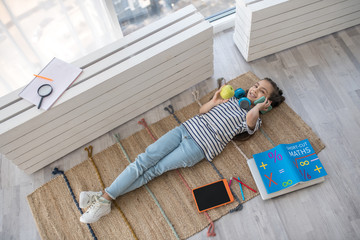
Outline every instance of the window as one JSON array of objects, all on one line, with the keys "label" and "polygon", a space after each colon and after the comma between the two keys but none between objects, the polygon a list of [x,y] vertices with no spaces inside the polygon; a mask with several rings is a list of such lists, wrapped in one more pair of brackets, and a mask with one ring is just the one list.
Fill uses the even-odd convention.
[{"label": "window", "polygon": [[63,0],[59,1],[53,0],[25,0],[21,1],[3,0],[0,3],[0,97],[29,83],[33,78],[33,74],[37,74],[54,56],[67,62],[71,62],[114,41],[122,36],[119,26],[114,27],[108,13],[104,2],[97,0]]},{"label": "window", "polygon": [[190,4],[193,4],[204,17],[214,19],[210,17],[217,14],[217,16],[224,15],[230,8],[234,13],[235,1],[233,0],[181,0],[183,1],[175,0],[112,0],[117,17],[124,36],[169,14]]}]

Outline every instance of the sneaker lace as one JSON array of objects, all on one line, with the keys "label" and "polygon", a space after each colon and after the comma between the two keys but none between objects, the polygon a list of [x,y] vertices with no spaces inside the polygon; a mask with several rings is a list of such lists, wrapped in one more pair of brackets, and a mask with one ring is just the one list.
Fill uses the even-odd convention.
[{"label": "sneaker lace", "polygon": [[88,212],[92,209],[96,207],[100,204],[99,199],[99,197],[97,196],[93,196],[92,198],[92,202],[88,209],[87,208],[87,212]]},{"label": "sneaker lace", "polygon": [[89,198],[88,203],[88,204],[92,204],[97,200],[98,196],[97,195],[93,195]]}]

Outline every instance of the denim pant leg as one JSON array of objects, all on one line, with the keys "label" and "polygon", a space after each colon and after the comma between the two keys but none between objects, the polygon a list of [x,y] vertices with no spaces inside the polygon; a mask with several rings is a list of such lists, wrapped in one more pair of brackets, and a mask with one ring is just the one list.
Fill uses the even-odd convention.
[{"label": "denim pant leg", "polygon": [[191,166],[204,158],[204,153],[189,135],[184,127],[180,126],[170,131],[164,135],[154,143],[147,147],[144,153],[138,155],[137,159],[126,168],[105,191],[114,199],[119,196],[140,187],[156,177],[167,171],[178,168]]}]

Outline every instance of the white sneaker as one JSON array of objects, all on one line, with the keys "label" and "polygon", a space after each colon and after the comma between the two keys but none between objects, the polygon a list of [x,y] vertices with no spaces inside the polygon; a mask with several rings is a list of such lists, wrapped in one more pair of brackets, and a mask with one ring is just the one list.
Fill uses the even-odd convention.
[{"label": "white sneaker", "polygon": [[102,193],[101,191],[97,192],[88,191],[86,192],[81,192],[79,198],[79,204],[80,208],[86,208],[90,206],[96,199],[96,196],[100,197],[101,195],[102,197]]},{"label": "white sneaker", "polygon": [[84,223],[93,223],[99,220],[101,217],[106,215],[110,213],[111,209],[111,202],[107,200],[102,197],[97,197],[96,195],[95,200],[90,206],[86,212],[80,217],[80,221]]}]

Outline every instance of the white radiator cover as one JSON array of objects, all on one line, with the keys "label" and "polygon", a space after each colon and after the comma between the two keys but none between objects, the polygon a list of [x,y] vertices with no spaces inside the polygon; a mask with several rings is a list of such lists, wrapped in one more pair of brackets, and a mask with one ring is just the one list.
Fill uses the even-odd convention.
[{"label": "white radiator cover", "polygon": [[73,63],[84,70],[76,81],[59,99],[48,111],[39,110],[37,107],[18,97],[20,89],[0,98],[0,149],[3,154],[21,169],[30,174],[36,171],[124,123],[213,75],[213,28],[193,6],[190,5],[117,41]]},{"label": "white radiator cover", "polygon": [[251,61],[283,50],[350,27],[360,24],[360,0],[237,0],[236,5],[235,28],[233,39],[237,47],[247,62]]}]

